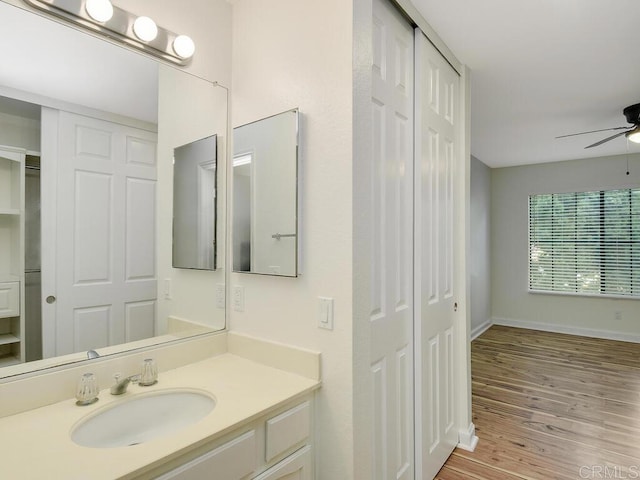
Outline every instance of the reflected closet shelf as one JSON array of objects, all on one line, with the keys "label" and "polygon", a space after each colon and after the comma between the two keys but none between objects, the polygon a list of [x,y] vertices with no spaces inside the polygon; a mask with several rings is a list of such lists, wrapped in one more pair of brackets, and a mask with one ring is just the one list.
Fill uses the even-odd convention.
[{"label": "reflected closet shelf", "polygon": [[11,365],[15,365],[21,363],[19,359],[12,355],[8,355],[10,356],[0,356],[0,367],[10,366]]},{"label": "reflected closet shelf", "polygon": [[21,213],[19,209],[3,208],[0,207],[0,215],[17,216],[19,216]]},{"label": "reflected closet shelf", "polygon": [[0,345],[6,345],[18,343],[20,342],[20,339],[14,335],[10,334],[0,334]]}]

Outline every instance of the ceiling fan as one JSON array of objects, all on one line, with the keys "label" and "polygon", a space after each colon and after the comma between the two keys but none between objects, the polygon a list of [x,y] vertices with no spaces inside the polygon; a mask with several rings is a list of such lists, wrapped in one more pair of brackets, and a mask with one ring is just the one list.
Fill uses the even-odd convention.
[{"label": "ceiling fan", "polygon": [[627,139],[635,143],[640,143],[640,103],[624,108],[623,113],[628,123],[633,126],[617,127],[605,129],[583,132],[572,134],[559,136],[555,138],[562,138],[579,135],[616,130],[625,130],[625,131],[617,133],[585,147],[585,149],[595,147],[603,144],[620,136],[625,135]]}]

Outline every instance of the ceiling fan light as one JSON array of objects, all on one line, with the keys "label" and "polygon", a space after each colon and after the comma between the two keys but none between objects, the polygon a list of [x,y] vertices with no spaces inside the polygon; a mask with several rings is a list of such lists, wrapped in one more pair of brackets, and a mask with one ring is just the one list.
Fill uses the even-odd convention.
[{"label": "ceiling fan light", "polygon": [[627,139],[631,141],[631,142],[638,143],[640,144],[640,126],[629,132],[626,135]]}]

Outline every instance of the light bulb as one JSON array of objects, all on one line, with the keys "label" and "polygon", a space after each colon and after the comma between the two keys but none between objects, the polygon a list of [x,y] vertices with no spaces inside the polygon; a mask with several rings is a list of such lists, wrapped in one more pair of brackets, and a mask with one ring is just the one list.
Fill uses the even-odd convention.
[{"label": "light bulb", "polygon": [[141,16],[136,19],[133,25],[133,30],[136,36],[141,40],[145,42],[149,42],[155,39],[158,33],[158,29],[156,23],[150,18],[145,16]]},{"label": "light bulb", "polygon": [[640,143],[640,126],[629,132],[626,135],[627,139],[635,143]]},{"label": "light bulb", "polygon": [[113,14],[113,7],[110,0],[86,0],[85,8],[89,16],[96,21],[103,23],[108,21],[112,18]]},{"label": "light bulb", "polygon": [[185,59],[192,57],[195,51],[195,45],[192,39],[185,35],[178,35],[174,40],[172,46],[174,51],[180,58]]}]

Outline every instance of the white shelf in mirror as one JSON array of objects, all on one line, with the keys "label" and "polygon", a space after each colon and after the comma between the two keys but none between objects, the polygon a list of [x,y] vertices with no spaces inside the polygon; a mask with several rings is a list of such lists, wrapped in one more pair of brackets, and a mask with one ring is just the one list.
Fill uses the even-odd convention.
[{"label": "white shelf in mirror", "polygon": [[0,334],[0,345],[6,345],[18,343],[20,342],[20,339],[16,336],[12,334]]},{"label": "white shelf in mirror", "polygon": [[15,216],[19,216],[21,213],[19,209],[9,208],[0,208],[0,215]]},{"label": "white shelf in mirror", "polygon": [[6,356],[0,356],[0,367],[4,367],[9,366],[16,365],[21,363],[19,359],[14,356],[10,355]]}]

